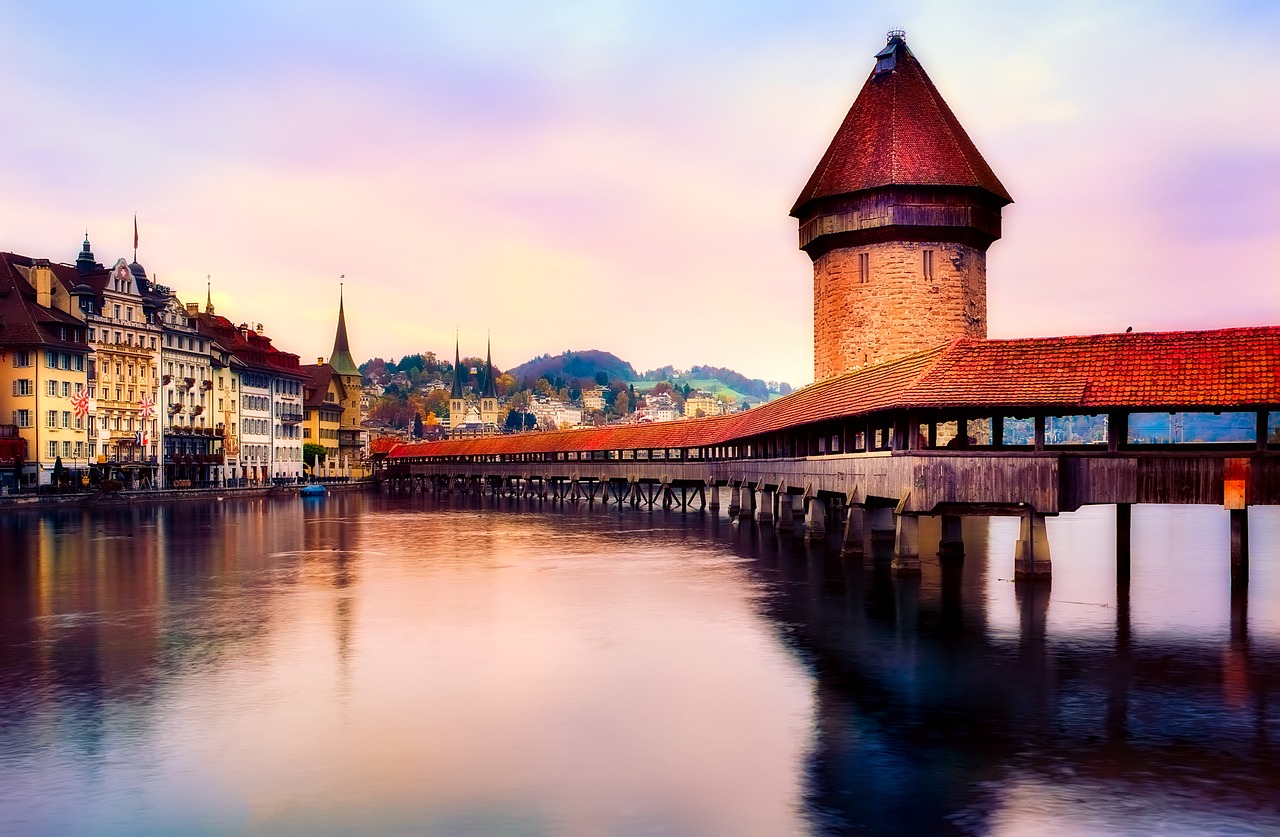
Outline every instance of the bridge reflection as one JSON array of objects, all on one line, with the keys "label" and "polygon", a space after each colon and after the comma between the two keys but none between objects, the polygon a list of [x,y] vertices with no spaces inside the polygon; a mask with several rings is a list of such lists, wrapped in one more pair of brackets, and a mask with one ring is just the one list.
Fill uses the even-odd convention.
[{"label": "bridge reflection", "polygon": [[[1280,678],[1280,643],[1250,640],[1243,592],[1234,597],[1230,632],[1222,636],[1134,638],[1127,585],[1122,585],[1111,630],[1055,637],[1046,627],[1052,588],[1042,584],[1006,588],[1017,604],[1017,630],[1011,634],[990,623],[987,560],[942,563],[937,573],[915,579],[892,576],[890,548],[882,544],[865,567],[837,558],[830,550],[748,525],[729,529],[736,547],[770,591],[760,605],[780,637],[810,667],[815,678],[816,709],[807,775],[807,814],[819,831],[891,834],[992,833],[1037,829],[1064,822],[1115,821],[1115,812],[1130,808],[1139,834],[1143,814],[1163,821],[1169,834],[1196,831],[1195,820],[1210,810],[1221,828],[1247,823],[1246,833],[1280,827],[1280,774],[1275,766],[1275,739],[1280,723],[1272,698]],[[970,555],[987,556],[974,531],[965,533]]]}]

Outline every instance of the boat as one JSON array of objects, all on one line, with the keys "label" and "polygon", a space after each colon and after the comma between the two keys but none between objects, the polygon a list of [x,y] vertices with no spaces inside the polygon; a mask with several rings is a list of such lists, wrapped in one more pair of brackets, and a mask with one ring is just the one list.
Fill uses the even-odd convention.
[{"label": "boat", "polygon": [[304,497],[318,497],[323,496],[328,492],[323,484],[306,484],[300,490],[300,495]]}]

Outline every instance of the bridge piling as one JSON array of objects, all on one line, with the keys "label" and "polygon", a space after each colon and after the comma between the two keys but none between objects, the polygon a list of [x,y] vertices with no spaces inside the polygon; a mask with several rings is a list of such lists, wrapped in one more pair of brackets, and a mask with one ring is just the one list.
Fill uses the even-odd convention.
[{"label": "bridge piling", "polygon": [[729,518],[736,518],[740,512],[741,508],[741,493],[742,487],[738,484],[731,485],[730,498],[728,509]]},{"label": "bridge piling", "polygon": [[1249,572],[1248,541],[1248,519],[1247,508],[1230,509],[1230,571],[1232,588],[1247,588]]},{"label": "bridge piling", "polygon": [[754,519],[755,515],[755,490],[751,485],[744,483],[741,488],[740,495],[740,507],[738,513],[738,520],[743,521],[750,521]]},{"label": "bridge piling", "polygon": [[776,527],[777,531],[793,531],[795,527],[795,518],[793,508],[793,495],[780,490],[776,497],[777,504]]},{"label": "bridge piling", "polygon": [[895,514],[895,540],[891,566],[892,574],[899,576],[918,576],[921,572],[919,551],[918,516],[911,514]]},{"label": "bridge piling", "polygon": [[1015,581],[1048,581],[1051,577],[1051,567],[1050,550],[1045,521],[1047,516],[1033,512],[1028,512],[1021,517],[1020,536],[1015,549]]},{"label": "bridge piling", "polygon": [[866,515],[864,506],[857,504],[848,505],[842,540],[841,551],[842,556],[864,558],[865,522]]},{"label": "bridge piling", "polygon": [[763,525],[772,525],[774,520],[774,508],[775,498],[773,490],[761,486],[759,489],[760,499],[759,511],[757,517],[759,523]]},{"label": "bridge piling", "polygon": [[1131,519],[1132,505],[1125,503],[1116,504],[1116,562],[1117,584],[1129,585],[1131,571]]},{"label": "bridge piling", "polygon": [[964,557],[964,547],[962,529],[962,518],[958,515],[943,514],[941,518],[941,535],[938,550],[939,559],[961,561]]},{"label": "bridge piling", "polygon": [[808,498],[804,540],[809,543],[824,541],[826,534],[826,509],[825,502],[818,496]]},{"label": "bridge piling", "polygon": [[708,482],[705,487],[705,507],[708,511],[718,515],[720,508],[720,493],[719,486],[714,482]]}]

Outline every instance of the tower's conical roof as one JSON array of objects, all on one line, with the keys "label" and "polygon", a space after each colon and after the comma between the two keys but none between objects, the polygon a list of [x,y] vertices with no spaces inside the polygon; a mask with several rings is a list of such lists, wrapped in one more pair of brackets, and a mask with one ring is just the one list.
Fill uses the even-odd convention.
[{"label": "tower's conical roof", "polygon": [[877,63],[790,213],[798,217],[810,202],[876,188],[911,185],[924,186],[971,187],[984,190],[1004,204],[1013,201],[906,45],[904,33],[891,31],[887,45],[876,57]]},{"label": "tower's conical roof", "polygon": [[340,288],[340,302],[338,320],[334,346],[328,363],[339,376],[357,376],[361,374],[350,353],[346,327],[342,293]]}]

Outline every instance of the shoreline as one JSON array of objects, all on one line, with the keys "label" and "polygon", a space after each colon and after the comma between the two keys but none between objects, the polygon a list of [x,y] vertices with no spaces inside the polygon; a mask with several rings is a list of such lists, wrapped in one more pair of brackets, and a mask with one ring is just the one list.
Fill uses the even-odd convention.
[{"label": "shoreline", "polygon": [[[51,508],[126,506],[204,500],[219,498],[271,496],[275,497],[298,496],[303,485],[174,489],[138,491],[104,492],[0,497],[0,513],[23,510],[35,510]],[[342,492],[375,490],[380,483],[373,480],[344,483],[324,484],[328,492]]]}]

